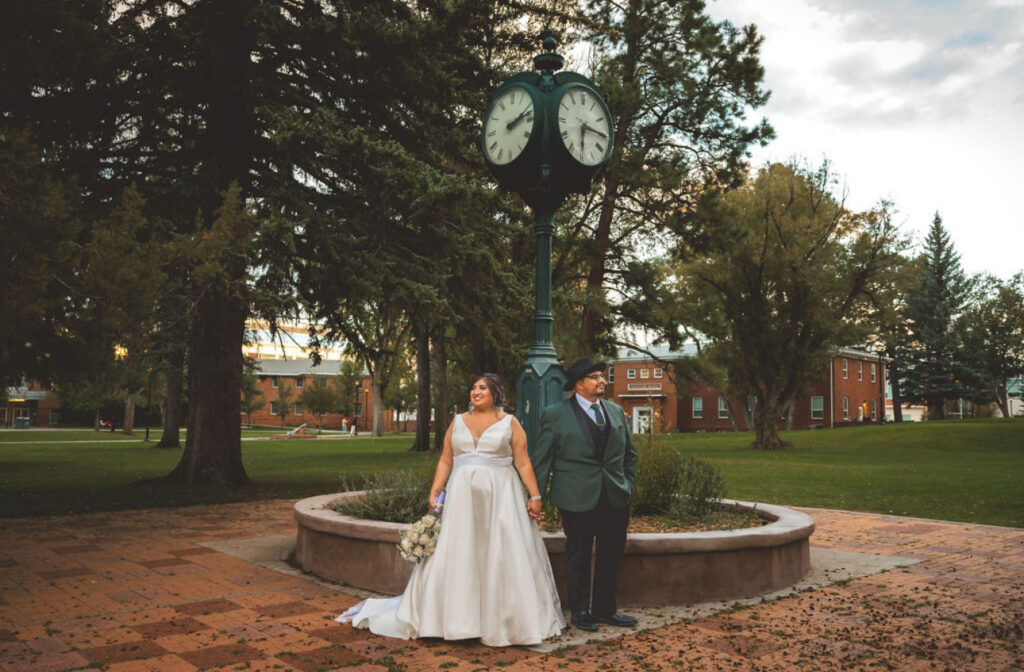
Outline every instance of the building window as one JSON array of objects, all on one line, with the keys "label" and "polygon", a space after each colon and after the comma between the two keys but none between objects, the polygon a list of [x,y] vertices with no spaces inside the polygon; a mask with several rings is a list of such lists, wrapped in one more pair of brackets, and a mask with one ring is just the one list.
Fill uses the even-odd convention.
[{"label": "building window", "polygon": [[718,399],[718,419],[727,419],[729,416],[729,411],[727,402],[725,398],[720,396]]},{"label": "building window", "polygon": [[692,417],[696,419],[702,418],[703,412],[703,401],[701,397],[694,397],[692,400]]},{"label": "building window", "polygon": [[654,371],[653,376],[655,379],[659,379],[663,377],[663,370],[660,368],[655,368]]},{"label": "building window", "polygon": [[862,381],[863,379],[863,361],[858,361],[858,380]]},{"label": "building window", "polygon": [[640,369],[640,378],[642,379],[646,379],[650,378],[650,370],[646,368],[642,368],[644,369]]},{"label": "building window", "polygon": [[277,376],[272,376],[271,378],[272,388],[278,388],[278,386],[279,380]]},{"label": "building window", "polygon": [[277,415],[279,414],[278,409],[278,402],[274,401],[270,401],[270,411],[272,415]]},{"label": "building window", "polygon": [[607,382],[610,383],[614,383],[614,380],[615,366],[613,365],[608,368],[608,375]]},{"label": "building window", "polygon": [[303,407],[301,403],[295,403],[293,407],[293,414],[297,416],[303,415]]},{"label": "building window", "polygon": [[843,400],[843,420],[849,420],[849,397],[844,395]]},{"label": "building window", "polygon": [[870,399],[871,419],[873,420],[877,420],[877,399]]},{"label": "building window", "polygon": [[810,399],[810,403],[811,419],[823,419],[823,396],[812,396]]},{"label": "building window", "polygon": [[845,357],[842,361],[842,378],[847,380],[848,376],[848,361]]},{"label": "building window", "polygon": [[875,363],[871,363],[870,370],[870,378],[871,382],[876,382],[876,365]]},{"label": "building window", "polygon": [[301,389],[303,386],[304,378],[300,376],[295,378],[295,385],[296,389]]},{"label": "building window", "polygon": [[636,378],[636,370],[632,368],[628,369],[627,370],[627,379],[631,380]]}]

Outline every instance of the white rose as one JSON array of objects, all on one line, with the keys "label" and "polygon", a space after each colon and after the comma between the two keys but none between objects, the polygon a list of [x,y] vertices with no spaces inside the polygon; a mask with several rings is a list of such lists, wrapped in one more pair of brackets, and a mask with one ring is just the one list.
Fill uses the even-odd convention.
[{"label": "white rose", "polygon": [[432,538],[429,534],[421,534],[416,542],[421,545],[425,545],[429,544]]},{"label": "white rose", "polygon": [[413,551],[413,555],[417,558],[422,558],[423,556],[423,548],[417,546]]},{"label": "white rose", "polygon": [[436,518],[432,515],[425,515],[421,520],[424,526],[429,528],[434,526],[436,522]]},{"label": "white rose", "polygon": [[418,535],[423,533],[425,529],[422,522],[418,521],[412,524],[411,529]]},{"label": "white rose", "polygon": [[412,547],[412,542],[408,537],[404,537],[401,542],[401,550],[408,552]]}]

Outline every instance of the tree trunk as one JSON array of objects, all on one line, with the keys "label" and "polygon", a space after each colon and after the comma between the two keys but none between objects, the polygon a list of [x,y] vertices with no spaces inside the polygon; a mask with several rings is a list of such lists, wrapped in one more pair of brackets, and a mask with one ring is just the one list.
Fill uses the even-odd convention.
[{"label": "tree trunk", "polygon": [[100,431],[101,414],[99,409],[97,409],[94,414],[94,431]]},{"label": "tree trunk", "polygon": [[384,413],[381,385],[381,377],[382,363],[379,359],[374,365],[371,380],[371,391],[373,402],[373,423],[372,436],[377,437],[384,437],[384,432],[383,411]]},{"label": "tree trunk", "polygon": [[431,350],[433,376],[432,383],[434,394],[434,411],[435,417],[433,449],[439,452],[443,447],[443,442],[449,423],[449,410],[447,398],[447,368],[446,345],[443,330],[439,328],[431,340],[433,346]]},{"label": "tree trunk", "polygon": [[740,431],[733,409],[733,405],[731,400],[726,396],[726,407],[727,411],[728,419],[732,428],[731,432],[737,433]]},{"label": "tree trunk", "polygon": [[895,359],[887,366],[887,370],[892,396],[894,416],[893,421],[897,423],[902,423],[903,419],[902,414],[902,396],[900,387],[898,370],[895,365]]},{"label": "tree trunk", "polygon": [[170,355],[167,376],[167,387],[163,418],[163,430],[161,438],[155,447],[162,448],[180,448],[180,429],[182,402],[184,361],[185,355],[184,346],[174,347]]},{"label": "tree trunk", "polygon": [[1006,385],[997,385],[995,397],[996,402],[1004,418],[1010,418],[1009,410],[1008,395]]},{"label": "tree trunk", "polygon": [[122,431],[125,434],[131,435],[133,432],[134,424],[135,406],[134,395],[130,394],[124,401],[124,419]]},{"label": "tree trunk", "polygon": [[417,320],[414,330],[414,338],[416,346],[417,384],[417,415],[416,436],[411,451],[424,452],[431,450],[430,437],[430,400],[431,388],[429,335],[425,326]]},{"label": "tree trunk", "polygon": [[196,301],[190,337],[189,381],[190,407],[185,449],[178,465],[166,478],[191,483],[201,483],[224,487],[246,484],[249,480],[243,466],[241,457],[240,394],[243,364],[241,350],[244,328],[244,309],[240,300],[208,286]]},{"label": "tree trunk", "polygon": [[786,421],[786,431],[793,431],[795,408],[795,400],[791,399],[784,405]]},{"label": "tree trunk", "polygon": [[780,409],[777,397],[766,395],[764,399],[759,399],[755,405],[753,416],[754,420],[755,441],[749,446],[754,449],[765,450],[771,450],[780,448],[784,445],[778,435],[777,421],[779,416]]}]

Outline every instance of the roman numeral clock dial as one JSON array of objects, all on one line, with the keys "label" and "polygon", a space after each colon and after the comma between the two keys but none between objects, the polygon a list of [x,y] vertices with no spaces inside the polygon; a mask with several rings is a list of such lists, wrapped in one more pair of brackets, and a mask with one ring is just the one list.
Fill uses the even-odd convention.
[{"label": "roman numeral clock dial", "polygon": [[535,122],[535,113],[533,99],[525,88],[520,86],[510,86],[496,96],[493,101],[484,123],[483,136],[484,151],[490,162],[497,165],[509,164],[523,153],[533,133]]},{"label": "roman numeral clock dial", "polygon": [[585,166],[595,166],[605,161],[611,152],[611,119],[610,114],[603,100],[589,88],[581,86],[572,86],[564,91],[559,101],[557,110],[559,135],[565,148],[574,159]]}]

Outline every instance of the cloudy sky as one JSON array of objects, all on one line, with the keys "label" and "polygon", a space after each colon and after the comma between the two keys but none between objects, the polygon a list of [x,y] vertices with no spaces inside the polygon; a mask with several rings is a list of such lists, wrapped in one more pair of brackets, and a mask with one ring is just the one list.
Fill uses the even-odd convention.
[{"label": "cloudy sky", "polygon": [[777,140],[754,153],[755,163],[796,157],[815,165],[827,157],[847,188],[847,205],[861,211],[886,198],[896,203],[898,222],[919,241],[938,210],[968,273],[989,272],[1004,278],[1024,269],[1024,0],[710,0],[708,10],[713,17],[740,25],[754,23],[765,37],[762,58],[772,98],[760,112],[776,127]]}]

